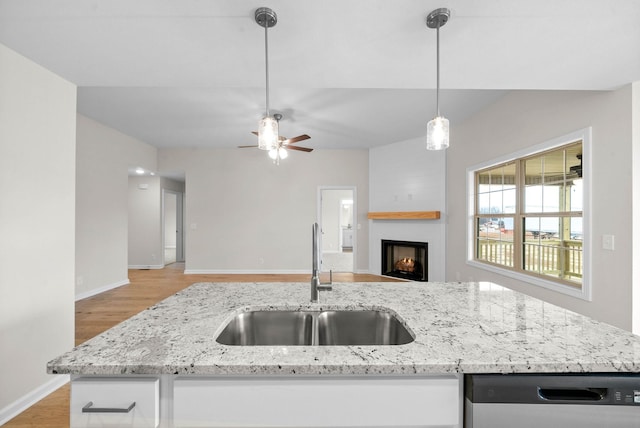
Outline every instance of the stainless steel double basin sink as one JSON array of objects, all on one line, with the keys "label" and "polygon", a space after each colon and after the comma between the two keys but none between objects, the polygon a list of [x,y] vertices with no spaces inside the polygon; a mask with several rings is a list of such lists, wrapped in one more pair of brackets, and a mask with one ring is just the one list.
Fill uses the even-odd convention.
[{"label": "stainless steel double basin sink", "polygon": [[413,342],[414,336],[398,317],[390,311],[381,309],[329,310],[250,310],[236,314],[226,325],[215,341],[221,344],[236,346],[316,346],[399,345]]}]

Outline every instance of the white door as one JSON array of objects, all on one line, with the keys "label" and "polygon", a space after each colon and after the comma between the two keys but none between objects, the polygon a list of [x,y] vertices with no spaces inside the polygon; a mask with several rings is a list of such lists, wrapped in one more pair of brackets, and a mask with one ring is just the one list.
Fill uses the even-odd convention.
[{"label": "white door", "polygon": [[184,261],[183,215],[183,193],[164,189],[162,190],[163,218],[163,249],[164,265]]}]

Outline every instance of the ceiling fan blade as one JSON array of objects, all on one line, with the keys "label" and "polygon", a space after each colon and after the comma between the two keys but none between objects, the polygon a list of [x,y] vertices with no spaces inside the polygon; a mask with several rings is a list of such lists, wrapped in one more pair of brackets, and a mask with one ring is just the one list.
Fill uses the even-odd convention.
[{"label": "ceiling fan blade", "polygon": [[306,140],[312,138],[306,134],[304,134],[299,136],[287,139],[283,141],[283,144],[294,144],[300,141]]},{"label": "ceiling fan blade", "polygon": [[313,149],[304,147],[294,146],[286,146],[286,149],[289,150],[296,150],[300,151],[309,152],[313,151]]},{"label": "ceiling fan blade", "polygon": [[256,131],[252,131],[251,133],[257,136],[259,136],[258,132]]},{"label": "ceiling fan blade", "polygon": [[257,145],[246,145],[242,146],[238,146],[238,148],[256,148],[259,146]]}]

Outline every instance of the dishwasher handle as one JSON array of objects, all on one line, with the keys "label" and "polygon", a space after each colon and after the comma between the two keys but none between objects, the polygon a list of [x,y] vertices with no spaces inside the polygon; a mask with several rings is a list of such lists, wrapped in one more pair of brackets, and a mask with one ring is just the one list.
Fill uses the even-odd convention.
[{"label": "dishwasher handle", "polygon": [[561,401],[565,402],[569,401],[592,402],[603,401],[607,396],[607,388],[548,388],[538,387],[538,396],[545,401]]}]

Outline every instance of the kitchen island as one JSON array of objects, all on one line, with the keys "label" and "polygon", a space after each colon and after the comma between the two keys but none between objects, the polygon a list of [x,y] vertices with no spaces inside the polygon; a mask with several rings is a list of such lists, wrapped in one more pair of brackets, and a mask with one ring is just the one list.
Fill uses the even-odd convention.
[{"label": "kitchen island", "polygon": [[[295,381],[307,385],[328,380],[355,379],[359,381],[423,379],[444,382],[453,379],[458,386],[456,408],[462,410],[462,373],[640,373],[640,337],[573,312],[491,283],[335,283],[332,291],[321,292],[320,304],[309,304],[309,283],[198,283],[157,304],[50,362],[47,369],[52,374],[71,374],[74,380],[89,383],[94,379],[158,379],[165,406],[161,406],[159,423],[170,427],[175,416],[171,406],[182,381],[186,392],[195,380],[221,385],[221,380],[268,379],[286,383]],[[367,346],[227,346],[216,342],[216,338],[228,321],[237,313],[249,310],[314,310],[335,309],[389,308],[406,325],[414,337],[414,341],[405,345]],[[462,426],[460,419],[437,422],[444,426]],[[180,426],[213,426],[191,421]],[[400,390],[412,392],[406,385],[394,385]],[[234,391],[234,385],[229,384],[224,391]],[[186,393],[185,401],[192,400],[193,395]]]}]

